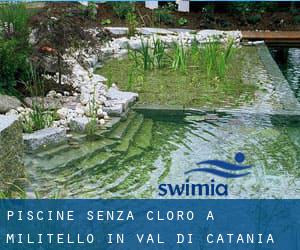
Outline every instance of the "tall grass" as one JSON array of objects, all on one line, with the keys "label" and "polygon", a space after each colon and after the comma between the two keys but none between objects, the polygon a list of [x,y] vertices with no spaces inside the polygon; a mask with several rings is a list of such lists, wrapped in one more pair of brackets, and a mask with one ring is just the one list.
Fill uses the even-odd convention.
[{"label": "tall grass", "polygon": [[159,69],[163,68],[165,64],[166,52],[166,45],[159,39],[153,39],[153,43],[154,47],[153,52],[154,63]]},{"label": "tall grass", "polygon": [[55,113],[52,111],[48,111],[45,109],[45,105],[43,96],[45,91],[44,90],[44,84],[35,67],[31,64],[29,64],[29,68],[27,72],[26,81],[23,82],[26,88],[30,93],[32,97],[32,111],[24,115],[22,124],[23,126],[23,131],[26,133],[31,133],[37,130],[43,129],[51,126],[55,119]]},{"label": "tall grass", "polygon": [[188,59],[188,53],[183,44],[175,43],[173,49],[172,64],[172,68],[175,70],[180,70],[181,72],[185,72],[187,71],[188,63],[187,65]]},{"label": "tall grass", "polygon": [[217,41],[211,41],[207,43],[204,47],[203,58],[204,56],[204,61],[206,66],[206,70],[207,78],[210,79],[216,76],[221,79],[224,79],[228,66],[231,57],[233,53],[233,49],[234,41],[231,39],[225,47]]}]

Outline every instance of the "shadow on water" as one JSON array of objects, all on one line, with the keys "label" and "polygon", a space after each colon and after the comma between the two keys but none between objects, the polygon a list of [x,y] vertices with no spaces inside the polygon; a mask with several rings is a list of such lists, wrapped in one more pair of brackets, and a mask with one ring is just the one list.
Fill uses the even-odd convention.
[{"label": "shadow on water", "polygon": [[280,68],[282,72],[286,78],[295,94],[296,98],[300,101],[300,48],[278,47],[269,47],[270,51],[275,61],[276,61]]}]

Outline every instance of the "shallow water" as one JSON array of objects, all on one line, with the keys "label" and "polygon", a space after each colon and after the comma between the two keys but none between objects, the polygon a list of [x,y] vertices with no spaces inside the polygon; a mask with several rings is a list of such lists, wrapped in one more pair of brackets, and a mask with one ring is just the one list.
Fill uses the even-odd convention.
[{"label": "shallow water", "polygon": [[300,101],[300,48],[295,48],[275,47],[271,47],[270,49],[271,53],[278,64],[284,75],[289,83],[291,88],[294,92],[297,99]]},{"label": "shallow water", "polygon": [[[67,148],[51,154],[38,154],[34,157],[28,156],[27,163],[29,177],[32,183],[27,190],[36,191],[42,196],[52,197],[57,194],[61,197],[121,198],[149,198],[154,197],[158,198],[158,187],[159,183],[182,184],[188,177],[191,183],[210,183],[212,178],[217,183],[228,183],[229,198],[300,198],[300,120],[290,120],[286,117],[248,115],[240,113],[233,115],[188,115],[174,118],[148,117],[140,114],[132,115],[127,122],[120,123],[113,131],[105,135],[105,139],[80,143],[80,148],[75,149]],[[245,177],[229,180],[206,173],[195,173],[186,175],[183,173],[196,167],[197,162],[210,159],[216,159],[228,161],[234,163],[234,154],[241,151],[246,155],[245,165],[252,165],[251,174]],[[81,159],[74,159],[81,154],[85,156]],[[191,198],[174,196],[173,198]]]}]

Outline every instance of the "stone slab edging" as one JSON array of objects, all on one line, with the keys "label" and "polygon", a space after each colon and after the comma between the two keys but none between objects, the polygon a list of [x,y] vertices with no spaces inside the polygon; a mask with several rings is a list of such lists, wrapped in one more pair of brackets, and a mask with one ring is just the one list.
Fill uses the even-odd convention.
[{"label": "stone slab edging", "polygon": [[15,184],[23,178],[24,178],[24,170],[23,157],[24,151],[22,135],[22,129],[21,122],[19,121],[17,116],[0,115],[0,175],[1,179],[0,184],[0,190],[5,191],[9,190],[10,186]]},{"label": "stone slab edging", "polygon": [[300,105],[288,83],[288,82],[281,71],[279,67],[273,58],[268,49],[265,45],[258,45],[257,48],[258,54],[268,74],[271,79],[277,93],[279,99],[282,105],[282,110],[280,109],[275,111],[281,113],[285,111],[292,112],[300,114]]}]

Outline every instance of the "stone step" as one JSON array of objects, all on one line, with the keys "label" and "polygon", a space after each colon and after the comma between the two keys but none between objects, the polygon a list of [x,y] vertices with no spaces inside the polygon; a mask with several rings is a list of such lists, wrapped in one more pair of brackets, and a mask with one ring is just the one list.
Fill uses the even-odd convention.
[{"label": "stone step", "polygon": [[125,121],[121,121],[118,126],[116,126],[113,130],[108,136],[108,138],[113,139],[120,139],[124,136],[128,129],[132,121],[136,116],[136,113],[130,113],[128,117]]},{"label": "stone step", "polygon": [[141,156],[144,152],[144,150],[138,147],[131,145],[130,146],[126,155],[122,160],[122,162],[126,162],[134,159],[138,157],[139,156]]},{"label": "stone step", "polygon": [[71,175],[65,176],[65,178],[59,177],[62,178],[62,183],[64,183],[68,182],[68,184],[71,184],[79,180],[78,179],[78,178],[82,178],[84,174],[85,174],[90,171],[92,171],[94,175],[95,174],[100,171],[101,171],[101,166],[106,165],[115,160],[120,156],[118,153],[106,152],[100,152],[92,157],[84,160],[85,161],[82,161],[78,167],[78,170],[72,173]]},{"label": "stone step", "polygon": [[151,148],[152,134],[153,124],[153,120],[151,119],[145,119],[143,125],[140,129],[136,135],[134,139],[134,145],[141,149],[145,150]]},{"label": "stone step", "polygon": [[53,147],[48,149],[40,152],[35,155],[39,158],[45,158],[49,159],[53,157],[59,153],[63,153],[71,149],[69,144],[63,144],[55,147]]},{"label": "stone step", "polygon": [[130,145],[133,141],[136,134],[138,132],[142,125],[144,120],[143,115],[139,114],[135,116],[135,118],[131,120],[130,125],[126,133],[123,137],[120,144],[112,150],[115,152],[127,153],[125,152],[127,152]]},{"label": "stone step", "polygon": [[104,151],[113,147],[117,145],[118,143],[119,142],[109,139],[99,139],[101,140],[93,141],[87,141],[84,143],[80,145],[80,148],[71,150],[58,154],[50,160],[44,159],[40,161],[40,167],[45,170],[53,172],[58,172],[65,168],[69,167],[73,167],[77,165],[77,164],[85,159],[97,154],[102,151]]}]

